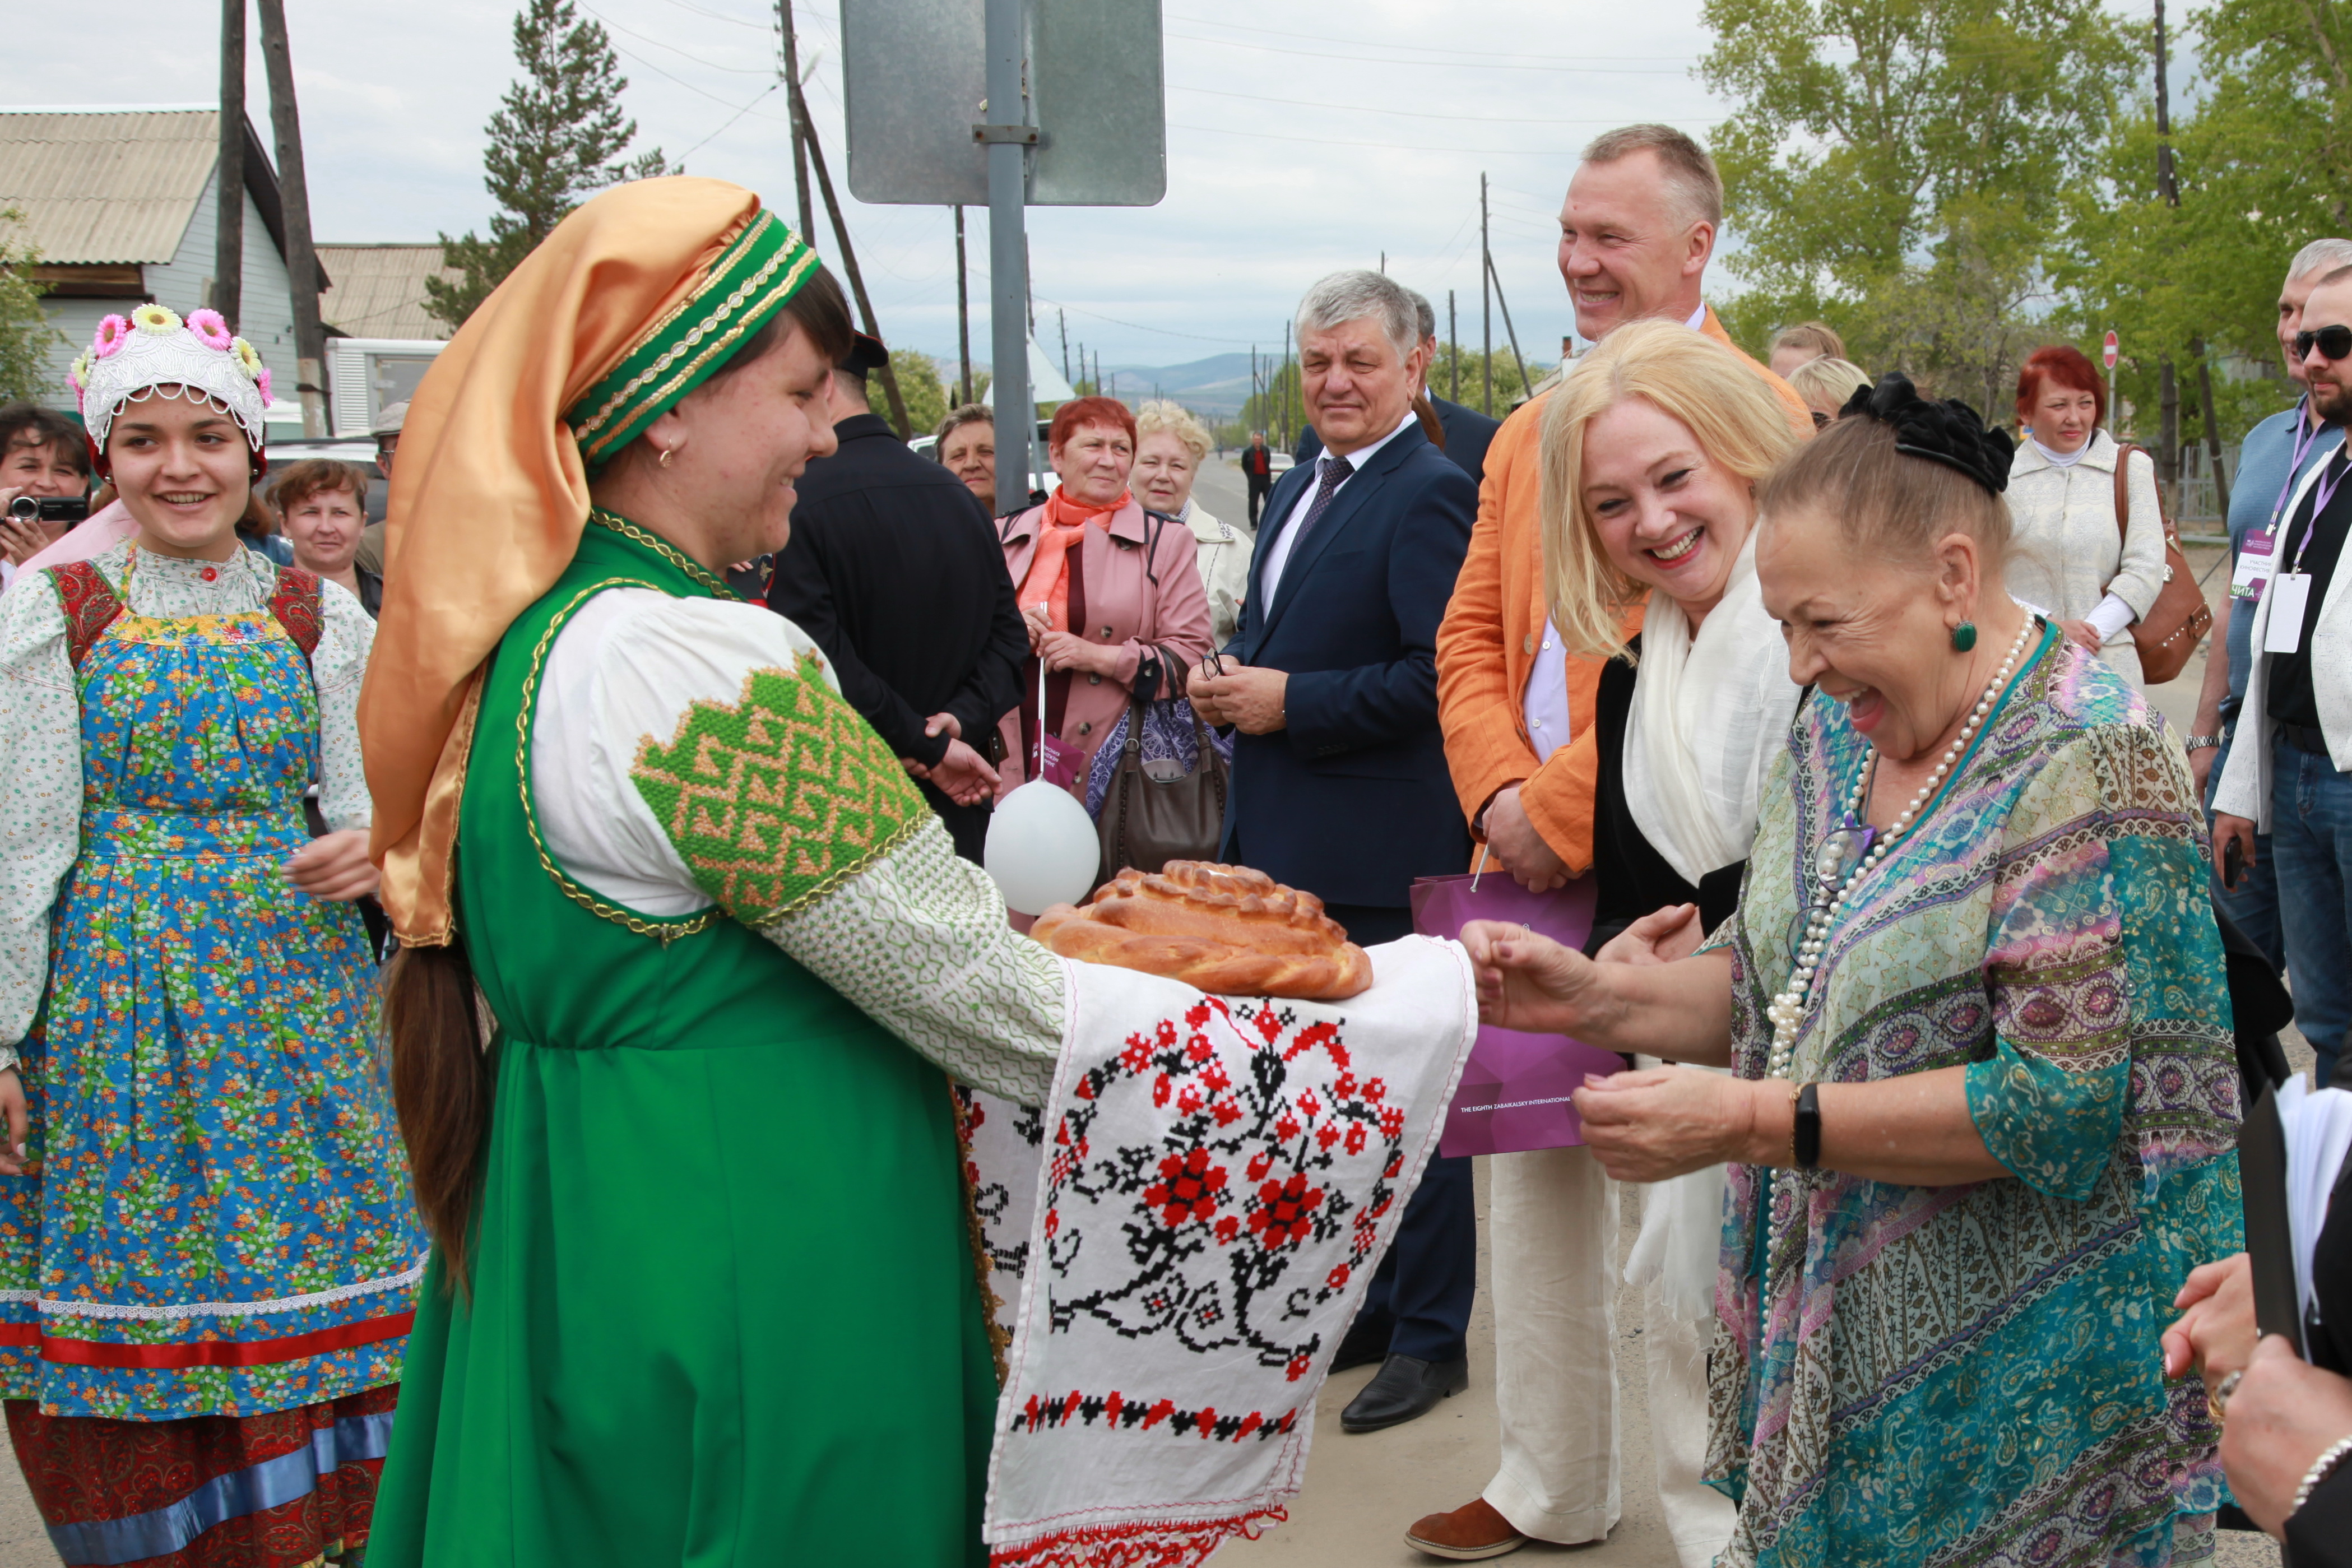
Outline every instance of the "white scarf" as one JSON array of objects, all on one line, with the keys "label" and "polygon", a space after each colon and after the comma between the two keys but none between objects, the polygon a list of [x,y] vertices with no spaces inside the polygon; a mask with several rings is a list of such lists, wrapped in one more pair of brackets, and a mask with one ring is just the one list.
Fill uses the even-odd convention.
[{"label": "white scarf", "polygon": [[2062,453],[2041,442],[2037,437],[2029,436],[2029,440],[2051,466],[2060,468],[2068,468],[2079,463],[2089,452],[2095,440],[2096,432],[2074,451]]},{"label": "white scarf", "polygon": [[[1650,843],[1688,883],[1747,857],[1754,835],[1763,779],[1781,748],[1802,691],[1789,679],[1787,649],[1777,622],[1765,612],[1754,564],[1756,536],[1751,529],[1719,601],[1693,637],[1686,616],[1674,600],[1654,592],[1644,617],[1637,677],[1622,748],[1622,783],[1634,822]],[[1644,1194],[1643,1223],[1625,1266],[1629,1282],[1656,1285],[1663,1310],[1683,1322],[1702,1322],[1713,1312],[1726,1180],[1724,1167],[1712,1166],[1652,1185]]]},{"label": "white scarf", "polygon": [[1789,679],[1786,645],[1776,622],[1764,609],[1754,565],[1756,536],[1752,529],[1733,567],[1722,598],[1694,636],[1681,606],[1663,594],[1652,594],[1643,621],[1638,672],[1622,748],[1622,784],[1633,817],[1644,837],[1683,879],[1696,885],[1705,874],[1745,858],[1754,834],[1763,776],[1781,749],[1801,690]]}]

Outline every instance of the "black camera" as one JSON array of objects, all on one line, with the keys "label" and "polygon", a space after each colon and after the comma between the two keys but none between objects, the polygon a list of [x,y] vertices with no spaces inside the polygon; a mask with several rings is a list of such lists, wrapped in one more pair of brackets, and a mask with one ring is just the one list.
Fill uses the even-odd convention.
[{"label": "black camera", "polygon": [[89,514],[89,500],[83,496],[62,497],[17,496],[9,504],[7,514],[11,521],[78,523],[86,520]]}]

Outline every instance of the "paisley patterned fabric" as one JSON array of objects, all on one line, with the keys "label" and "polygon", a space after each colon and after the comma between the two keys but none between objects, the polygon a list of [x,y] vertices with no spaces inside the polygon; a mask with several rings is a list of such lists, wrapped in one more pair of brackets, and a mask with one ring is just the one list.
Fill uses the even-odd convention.
[{"label": "paisley patterned fabric", "polygon": [[[1733,1167],[1718,1299],[1708,1478],[1742,1504],[1726,1565],[2035,1563],[2038,1568],[2200,1563],[2210,1555],[2210,1513],[2225,1498],[2200,1384],[2162,1379],[2158,1338],[2188,1269],[2241,1247],[2234,1134],[2240,1112],[2221,951],[2208,900],[2201,819],[2179,748],[2142,699],[2108,668],[2045,630],[2041,651],[1997,712],[1944,800],[1864,883],[1832,930],[1797,1050],[1797,1079],[1853,1083],[1962,1065],[1976,1129],[2015,1179],[1927,1189],[1816,1173]],[[1773,1033],[1764,1009],[1787,979],[1804,920],[1805,873],[1854,782],[1864,751],[1841,704],[1815,700],[1800,717],[1765,798],[1740,911],[1712,940],[1734,953],[1734,1063],[1741,1077],[1761,1078]]]},{"label": "paisley patterned fabric", "polygon": [[48,988],[23,1054],[38,1177],[0,1180],[0,1394],[39,1402],[43,1415],[149,1422],[286,1411],[395,1383],[423,1253],[374,1037],[373,968],[354,908],[314,901],[288,885],[281,863],[309,839],[299,804],[318,757],[320,710],[307,659],[283,626],[261,606],[193,617],[120,614],[100,633],[79,668],[80,844],[54,907]]}]

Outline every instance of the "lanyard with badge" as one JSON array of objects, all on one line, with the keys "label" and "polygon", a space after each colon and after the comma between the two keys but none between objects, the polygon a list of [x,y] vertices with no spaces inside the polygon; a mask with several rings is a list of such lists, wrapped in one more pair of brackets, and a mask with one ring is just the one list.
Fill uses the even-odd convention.
[{"label": "lanyard with badge", "polygon": [[2263,645],[2264,652],[2293,654],[2299,648],[2311,584],[2310,575],[2303,571],[2303,563],[2320,517],[2326,512],[2344,478],[2352,447],[2339,447],[2319,477],[2311,493],[2311,509],[2288,569],[2271,577],[2267,595],[2271,605]]},{"label": "lanyard with badge", "polygon": [[2285,479],[2274,501],[2268,525],[2248,531],[2234,565],[2230,591],[2231,599],[2259,600],[2273,570],[2279,526],[2303,466],[2326,426],[2315,424],[2309,417],[2307,395],[2299,401],[2294,409],[2295,435]]}]

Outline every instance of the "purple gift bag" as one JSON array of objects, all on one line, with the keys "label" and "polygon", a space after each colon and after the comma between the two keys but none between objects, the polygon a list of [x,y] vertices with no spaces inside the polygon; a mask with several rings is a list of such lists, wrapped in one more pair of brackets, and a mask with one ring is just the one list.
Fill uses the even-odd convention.
[{"label": "purple gift bag", "polygon": [[[1623,1057],[1561,1036],[1528,1033],[1482,1024],[1465,1065],[1442,1134],[1440,1152],[1446,1156],[1517,1152],[1581,1144],[1580,1121],[1570,1097],[1588,1073],[1609,1074],[1625,1069]],[[1465,924],[1478,920],[1515,922],[1580,951],[1590,935],[1595,903],[1593,879],[1588,874],[1549,893],[1530,892],[1492,865],[1483,874],[1417,879],[1410,893],[1416,933],[1444,939],[1455,939]]]}]

